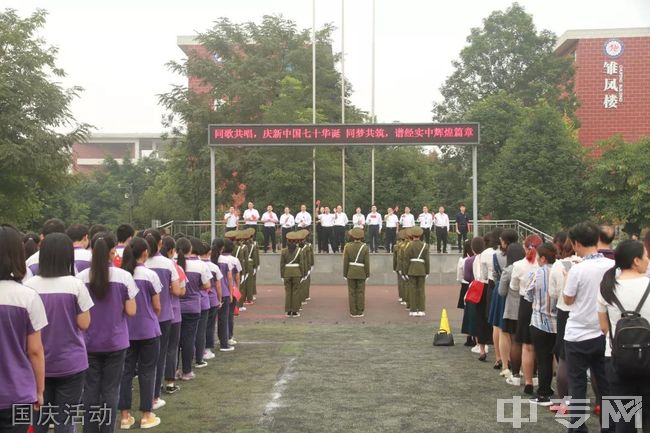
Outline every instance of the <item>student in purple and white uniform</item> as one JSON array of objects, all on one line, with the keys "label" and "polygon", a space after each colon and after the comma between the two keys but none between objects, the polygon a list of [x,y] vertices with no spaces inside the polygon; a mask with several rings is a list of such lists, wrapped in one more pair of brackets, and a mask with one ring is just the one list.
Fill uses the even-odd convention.
[{"label": "student in purple and white uniform", "polygon": [[[166,357],[164,366],[165,392],[171,395],[181,389],[175,384],[179,350],[181,323],[181,318],[180,297],[185,295],[186,278],[183,270],[172,260],[176,254],[176,243],[173,237],[169,236],[165,236],[162,240],[162,245],[159,251],[162,257],[170,260],[175,268],[178,278],[178,287],[176,292],[172,285],[171,304],[171,322],[170,326],[168,347],[166,352],[161,351],[161,356]],[[154,256],[153,260],[159,260]],[[154,408],[157,402],[154,400]],[[158,399],[158,403],[162,400]]]},{"label": "student in purple and white uniform", "polygon": [[37,252],[38,252],[41,239],[39,235],[33,232],[29,232],[23,235],[23,243],[25,251],[25,257],[30,257]]},{"label": "student in purple and white uniform", "polygon": [[[112,233],[98,233],[91,239],[92,257],[91,267],[77,275],[88,288],[94,305],[91,311],[91,323],[85,334],[85,340],[89,366],[86,373],[83,398],[85,408],[84,425],[84,433],[112,433],[115,429],[120,386],[127,350],[129,346],[129,332],[127,322],[127,316],[133,317],[136,313],[136,296],[139,290],[131,274],[124,270],[113,266],[116,242]],[[111,412],[106,423],[92,416],[93,412],[91,407],[104,406]]]},{"label": "student in purple and white uniform", "polygon": [[[55,233],[65,233],[65,225],[60,219],[54,218],[53,219],[47,220],[44,224],[41,231],[40,236],[41,242],[48,234]],[[25,281],[30,278],[38,274],[38,270],[39,266],[38,262],[39,260],[39,256],[38,251],[26,259],[26,265],[27,267],[24,279]]]},{"label": "student in purple and white uniform", "polygon": [[[145,262],[145,266],[155,272],[160,280],[161,284],[160,301],[160,312],[158,315],[158,320],[161,332],[160,341],[160,350],[157,363],[153,405],[152,409],[156,410],[164,406],[166,402],[160,398],[161,387],[164,374],[171,333],[173,314],[174,314],[172,306],[173,298],[182,294],[179,280],[179,276],[175,265],[171,259],[162,255],[159,251],[163,244],[160,234],[157,230],[151,229],[144,232],[149,249],[149,257]],[[178,353],[178,340],[176,340],[176,348],[175,353]],[[178,313],[180,324],[180,310]]]},{"label": "student in purple and white uniform", "polygon": [[[194,358],[196,368],[205,368],[208,364],[204,359],[206,340],[207,326],[211,307],[210,302],[210,293],[212,289],[212,275],[210,272],[209,284],[207,288],[203,287],[200,291],[200,303],[201,307],[200,314],[195,341],[195,353]],[[206,252],[206,245],[197,238],[191,237],[190,240],[193,252],[201,262],[205,263],[202,259]]]},{"label": "student in purple and white uniform", "polygon": [[88,247],[89,243],[88,230],[87,226],[80,224],[74,224],[67,229],[66,232],[67,236],[72,240],[74,249],[74,259],[75,271],[78,273],[90,267],[92,255]]},{"label": "student in purple and white uniform", "polygon": [[234,347],[228,344],[229,336],[229,328],[230,306],[234,299],[233,294],[234,281],[233,280],[233,274],[230,264],[219,260],[225,247],[225,241],[222,239],[215,239],[211,246],[211,262],[217,266],[221,273],[222,277],[220,281],[221,291],[221,303],[218,312],[218,321],[217,332],[220,345],[220,351],[225,352],[233,351]]},{"label": "student in purple and white uniform", "polygon": [[223,274],[217,265],[211,261],[211,246],[204,243],[204,249],[201,258],[209,267],[212,275],[211,284],[211,288],[209,292],[210,308],[208,316],[205,339],[204,359],[212,359],[216,356],[213,351],[215,347],[215,337],[218,311],[222,301],[222,290],[221,281],[223,278]]},{"label": "student in purple and white uniform", "polygon": [[116,256],[114,260],[114,265],[121,268],[121,260],[123,256],[123,252],[126,246],[135,235],[135,229],[131,225],[127,224],[123,224],[117,227],[116,234],[117,241],[116,252]]},{"label": "student in purple and white uniform", "polygon": [[177,241],[177,264],[185,271],[187,278],[185,295],[180,298],[182,320],[180,341],[182,368],[181,380],[188,381],[196,377],[192,371],[192,363],[195,352],[196,337],[202,310],[201,299],[201,291],[207,291],[210,287],[211,274],[207,265],[198,258],[194,249],[199,249],[203,246],[198,239],[193,242],[186,238],[182,238]]},{"label": "student in purple and white uniform", "polygon": [[132,404],[132,385],[136,370],[138,375],[140,404],[139,408],[142,413],[140,428],[146,429],[154,427],[160,424],[160,419],[152,411],[157,363],[160,350],[160,337],[161,333],[158,318],[161,309],[160,296],[162,285],[156,272],[148,268],[144,265],[149,257],[149,245],[142,237],[134,237],[124,249],[122,259],[122,268],[132,275],[139,292],[135,298],[137,307],[135,316],[127,318],[130,346],[127,352],[120,390],[120,397],[118,407],[121,412],[121,429],[128,429],[135,424],[135,420],[130,411]]},{"label": "student in purple and white uniform", "polygon": [[43,404],[45,373],[44,351],[41,339],[41,331],[48,323],[42,300],[35,291],[27,288],[20,283],[23,279],[26,272],[24,249],[20,233],[12,227],[2,225],[0,229],[0,324],[0,348],[0,428],[1,432],[23,433],[27,431],[28,425],[13,425],[13,404],[34,404],[34,408],[37,409]]},{"label": "student in purple and white uniform", "polygon": [[[80,404],[88,362],[83,332],[90,326],[90,311],[93,303],[87,288],[80,280],[74,277],[75,268],[73,243],[66,234],[54,233],[49,235],[42,241],[39,260],[39,275],[26,281],[25,285],[38,292],[44,304],[47,316],[52,323],[42,331],[42,339],[45,352],[45,380],[44,403],[59,409],[54,416],[56,433],[73,432],[75,428],[73,424],[66,421],[67,415],[63,409]],[[45,420],[47,424],[34,426],[37,433],[46,433],[49,428],[50,420]]]},{"label": "student in purple and white uniform", "polygon": [[[233,302],[234,298],[232,296],[235,289],[239,287],[242,268],[240,261],[234,256],[232,254],[234,248],[234,244],[230,239],[225,239],[223,249],[217,260],[217,264],[227,264],[228,268],[232,275],[232,280],[233,284],[230,291],[231,297],[231,301],[227,324],[227,328],[228,345],[233,346],[237,344],[237,342],[234,338],[234,314],[236,302]],[[221,326],[221,320],[218,325]]]}]

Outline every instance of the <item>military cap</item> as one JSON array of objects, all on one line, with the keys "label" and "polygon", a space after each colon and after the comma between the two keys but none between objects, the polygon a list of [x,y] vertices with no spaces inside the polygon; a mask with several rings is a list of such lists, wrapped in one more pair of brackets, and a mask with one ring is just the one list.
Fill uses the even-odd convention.
[{"label": "military cap", "polygon": [[402,240],[408,239],[410,233],[408,228],[407,228],[400,230],[398,233],[398,238]]},{"label": "military cap", "polygon": [[237,239],[238,235],[238,231],[236,230],[231,230],[233,231],[229,231],[224,234],[224,237],[228,239]]},{"label": "military cap", "polygon": [[301,233],[302,238],[305,239],[309,236],[310,233],[309,230],[303,229],[298,231],[300,233]]},{"label": "military cap", "polygon": [[417,237],[421,237],[423,234],[423,229],[420,227],[417,226],[410,228],[410,232],[409,235],[412,236]]},{"label": "military cap", "polygon": [[288,241],[292,241],[293,242],[301,240],[301,238],[299,232],[293,231],[287,233],[286,238]]},{"label": "military cap", "polygon": [[354,239],[363,239],[365,235],[363,229],[359,228],[354,228],[349,231],[349,236]]},{"label": "military cap", "polygon": [[245,238],[248,239],[254,237],[256,233],[256,230],[253,228],[249,228],[244,230],[245,234]]}]

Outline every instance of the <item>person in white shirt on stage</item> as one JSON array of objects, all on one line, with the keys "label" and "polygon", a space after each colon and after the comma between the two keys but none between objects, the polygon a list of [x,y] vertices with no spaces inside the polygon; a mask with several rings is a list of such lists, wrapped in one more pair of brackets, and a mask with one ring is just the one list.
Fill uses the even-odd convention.
[{"label": "person in white shirt on stage", "polygon": [[295,220],[293,216],[290,212],[290,208],[285,206],[284,212],[280,217],[279,221],[281,228],[282,248],[286,248],[287,242],[286,237],[287,233],[293,230],[295,226]]},{"label": "person in white shirt on stage", "polygon": [[377,212],[377,208],[373,205],[371,208],[371,212],[367,215],[366,220],[366,224],[368,225],[369,235],[369,241],[370,251],[376,253],[378,252],[379,240],[379,236],[381,232],[382,226],[382,215]]},{"label": "person in white shirt on stage", "polygon": [[366,222],[365,215],[361,212],[361,208],[357,207],[353,216],[352,220],[353,224],[353,228],[357,228],[364,229],[365,227]]},{"label": "person in white shirt on stage", "polygon": [[261,220],[263,224],[264,244],[264,252],[267,253],[269,245],[269,239],[271,242],[271,248],[273,253],[277,252],[276,251],[276,226],[279,222],[277,215],[273,212],[273,208],[271,205],[267,205],[267,210],[262,216]]},{"label": "person in white shirt on stage", "polygon": [[243,228],[251,228],[255,229],[257,234],[257,225],[260,218],[259,212],[254,208],[254,204],[252,202],[248,202],[248,207],[244,212],[243,216],[245,227]]},{"label": "person in white shirt on stage", "polygon": [[240,217],[239,218],[239,213],[232,205],[226,213],[225,212],[224,218],[224,222],[226,227],[226,231],[230,231],[237,230],[238,225]]},{"label": "person in white shirt on stage", "polygon": [[349,221],[347,215],[343,211],[341,205],[337,205],[334,216],[334,243],[333,248],[334,252],[342,252],[343,248],[345,244],[345,232],[346,226]]},{"label": "person in white shirt on stage", "polygon": [[332,244],[332,250],[335,251],[333,243],[334,243],[333,229],[334,225],[334,215],[330,213],[329,207],[325,207],[322,214],[319,215],[319,219],[321,227],[322,239],[322,248],[324,253],[329,253],[329,248]]},{"label": "person in white shirt on stage", "polygon": [[388,253],[392,253],[396,242],[396,237],[398,226],[399,221],[398,217],[394,213],[393,208],[388,208],[387,213],[384,218],[386,229],[386,250]]},{"label": "person in white shirt on stage", "polygon": [[295,222],[299,229],[311,230],[312,220],[311,214],[305,209],[307,209],[306,205],[302,204],[301,207],[301,211],[297,213],[295,218]]},{"label": "person in white shirt on stage", "polygon": [[442,253],[447,253],[447,249],[449,226],[449,217],[445,212],[445,208],[442,206],[439,207],[439,212],[434,215],[433,222],[435,226],[435,231],[437,242],[437,252],[441,254],[441,244],[442,246]]},{"label": "person in white shirt on stage", "polygon": [[404,213],[401,215],[399,220],[400,228],[410,228],[415,226],[415,220],[413,214],[410,213],[410,209],[407,205],[404,209]]},{"label": "person in white shirt on stage", "polygon": [[423,240],[428,244],[430,244],[430,240],[431,228],[433,224],[433,215],[429,211],[428,207],[424,206],[421,213],[418,217],[417,221],[418,221],[419,225],[423,230]]}]

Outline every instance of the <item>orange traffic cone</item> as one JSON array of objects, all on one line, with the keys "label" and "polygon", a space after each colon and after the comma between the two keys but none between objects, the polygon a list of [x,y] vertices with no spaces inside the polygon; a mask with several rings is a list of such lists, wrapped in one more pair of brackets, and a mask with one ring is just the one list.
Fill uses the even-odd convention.
[{"label": "orange traffic cone", "polygon": [[453,336],[451,332],[451,328],[449,322],[446,309],[443,308],[441,315],[439,330],[434,336],[433,345],[436,346],[454,346]]}]

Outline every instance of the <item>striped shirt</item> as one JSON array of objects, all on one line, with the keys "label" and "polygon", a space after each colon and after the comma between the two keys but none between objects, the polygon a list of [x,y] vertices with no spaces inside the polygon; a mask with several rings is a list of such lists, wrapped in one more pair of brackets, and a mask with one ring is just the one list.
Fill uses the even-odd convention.
[{"label": "striped shirt", "polygon": [[557,333],[557,298],[551,298],[549,291],[549,279],[551,268],[550,263],[538,268],[530,282],[525,294],[525,299],[532,303],[532,313],[530,325],[544,332],[551,333]]}]

